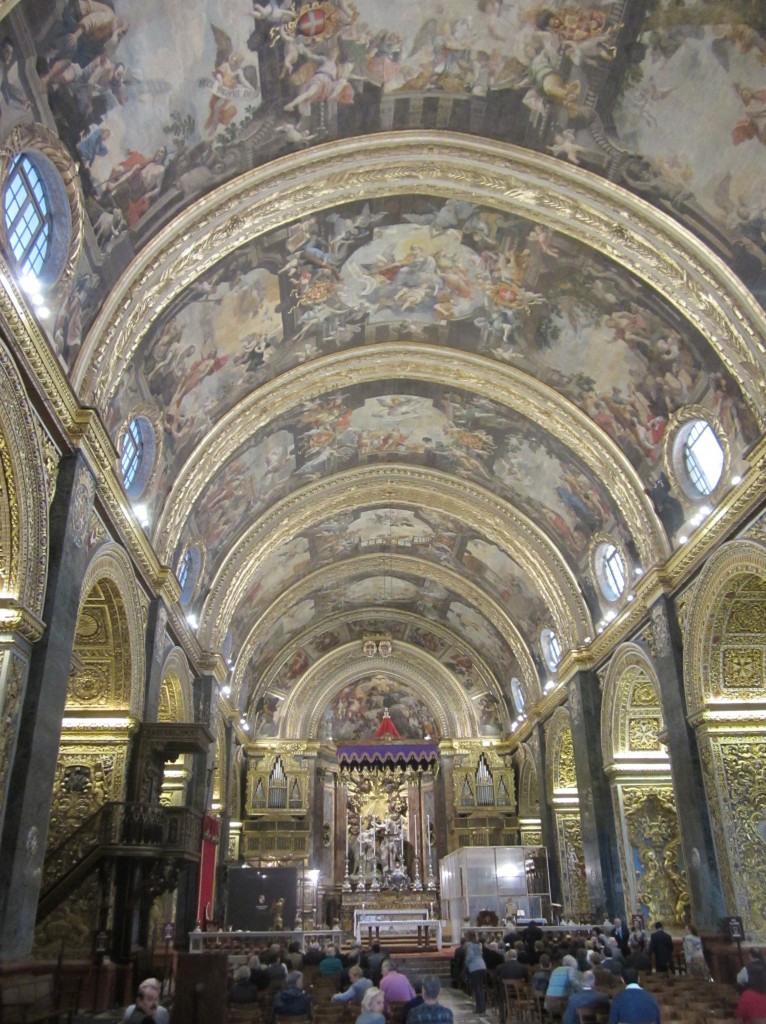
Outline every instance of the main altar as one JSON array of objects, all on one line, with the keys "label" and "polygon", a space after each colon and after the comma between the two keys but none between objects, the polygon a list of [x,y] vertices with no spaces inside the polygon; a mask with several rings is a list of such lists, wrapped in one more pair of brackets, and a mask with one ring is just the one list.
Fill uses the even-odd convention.
[{"label": "main altar", "polygon": [[337,752],[341,781],[345,796],[345,843],[341,911],[341,926],[345,932],[353,931],[363,938],[364,927],[359,922],[366,918],[369,925],[368,938],[374,933],[402,933],[406,926],[423,935],[422,921],[429,921],[432,928],[438,916],[432,784],[439,771],[438,744],[425,740],[402,740],[386,709],[383,717],[373,737],[366,741],[338,745]]}]

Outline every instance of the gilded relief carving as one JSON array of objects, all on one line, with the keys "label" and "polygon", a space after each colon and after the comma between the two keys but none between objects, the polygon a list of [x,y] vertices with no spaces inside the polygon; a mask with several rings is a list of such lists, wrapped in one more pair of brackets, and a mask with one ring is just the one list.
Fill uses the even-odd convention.
[{"label": "gilded relief carving", "polygon": [[55,958],[63,952],[67,958],[91,958],[93,951],[93,935],[99,924],[99,915],[102,899],[98,874],[90,876],[64,901],[47,916],[35,930],[34,953],[40,957]]},{"label": "gilded relief carving", "polygon": [[689,904],[689,892],[682,860],[681,839],[672,787],[643,786],[639,787],[621,786],[628,841],[634,880],[636,904],[650,918],[678,924],[683,923]]},{"label": "gilded relief carving", "polygon": [[563,915],[577,921],[588,921],[591,915],[587,884],[581,825],[579,811],[567,811],[557,810],[556,815],[559,855],[562,879]]},{"label": "gilded relief carving", "polygon": [[[722,650],[722,682],[725,690],[738,690],[753,691],[758,689],[766,677],[765,669],[766,661],[766,647],[762,644],[758,646],[732,648],[725,646]],[[763,616],[766,611],[766,603],[758,609],[747,609],[752,614],[757,612],[761,619],[761,632],[764,632]]]},{"label": "gilded relief carving", "polygon": [[746,932],[763,938],[766,934],[766,861],[763,856],[764,838],[766,831],[766,775],[762,769],[766,759],[766,743],[761,735],[753,735],[746,741],[741,736],[727,737],[712,735],[702,740],[705,781],[715,825],[714,832],[729,910],[742,916]]},{"label": "gilded relief carving", "polygon": [[628,727],[630,748],[637,751],[648,750],[660,750],[660,744],[659,737],[663,722],[658,718],[645,718],[643,719],[630,719]]},{"label": "gilded relief carving", "polygon": [[570,729],[562,732],[560,741],[559,752],[557,788],[577,788],[577,781],[575,767],[573,743]]}]

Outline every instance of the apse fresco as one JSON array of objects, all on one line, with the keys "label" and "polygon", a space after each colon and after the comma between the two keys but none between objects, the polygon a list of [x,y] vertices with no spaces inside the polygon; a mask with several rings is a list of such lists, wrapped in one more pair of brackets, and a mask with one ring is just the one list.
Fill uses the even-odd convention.
[{"label": "apse fresco", "polygon": [[[654,204],[704,238],[763,299],[766,246],[762,176],[766,11],[754,1],[640,0],[597,4],[582,0],[424,0],[416,5],[407,0],[320,0],[316,3],[238,0],[200,0],[159,4],[150,0],[28,0],[1,27],[9,41],[0,132],[31,119],[54,125],[78,164],[92,231],[79,285],[57,326],[57,342],[63,356],[73,362],[103,294],[136,253],[161,227],[197,198],[256,166],[329,140],[391,130],[433,128],[483,135],[522,145],[605,176]],[[471,281],[476,254],[456,238],[441,245],[458,289],[441,297],[409,290],[407,307],[420,325],[467,314],[482,304]],[[389,225],[370,249],[366,268],[355,254],[363,221],[346,228],[342,211],[332,234],[322,228],[333,267],[351,257],[340,282],[342,295],[369,297],[362,280],[388,257]],[[318,311],[301,308],[296,319],[310,349]],[[397,293],[393,280],[379,281],[373,319]],[[278,344],[265,330],[251,342],[254,360]]]},{"label": "apse fresco", "polygon": [[321,726],[322,738],[331,738],[337,742],[363,740],[373,737],[386,708],[401,738],[423,739],[427,736],[434,740],[440,739],[437,725],[425,702],[408,688],[381,671],[364,679],[346,686],[334,696],[323,713]]}]

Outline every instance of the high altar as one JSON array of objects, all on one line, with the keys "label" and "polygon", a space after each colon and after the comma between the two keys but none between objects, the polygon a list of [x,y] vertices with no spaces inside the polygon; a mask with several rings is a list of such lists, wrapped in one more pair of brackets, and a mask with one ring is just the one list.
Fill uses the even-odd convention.
[{"label": "high altar", "polygon": [[402,736],[384,705],[371,735],[334,741],[328,734],[313,742],[260,738],[248,744],[246,762],[247,792],[243,821],[233,826],[228,861],[253,867],[296,866],[298,883],[296,920],[284,924],[305,929],[341,927],[346,935],[353,933],[355,913],[407,909],[413,921],[445,918],[439,895],[439,863],[448,853],[465,847],[531,844],[540,842],[540,824],[534,807],[526,809],[522,820],[517,810],[515,769],[507,741],[497,738],[443,739],[427,728],[418,736]]}]

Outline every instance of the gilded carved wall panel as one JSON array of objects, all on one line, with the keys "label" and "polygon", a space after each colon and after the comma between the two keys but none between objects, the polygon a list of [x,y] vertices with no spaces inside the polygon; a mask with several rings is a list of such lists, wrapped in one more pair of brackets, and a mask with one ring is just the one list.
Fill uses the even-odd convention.
[{"label": "gilded carved wall panel", "polygon": [[714,836],[724,889],[727,913],[742,915],[746,933],[761,942],[766,938],[766,861],[763,854],[766,831],[766,775],[762,767],[766,761],[766,739],[762,734],[726,736],[711,734],[700,737],[703,769],[714,828]]},{"label": "gilded carved wall panel", "polygon": [[555,812],[559,858],[561,873],[563,908],[563,917],[579,921],[588,921],[590,917],[590,905],[587,885],[585,860],[579,809],[567,809],[557,808]]},{"label": "gilded carved wall panel", "polygon": [[52,851],[80,825],[108,801],[122,800],[124,794],[127,745],[106,747],[102,744],[97,745],[86,743],[64,741],[59,753],[53,791],[48,840],[48,850]]},{"label": "gilded carved wall panel", "polygon": [[605,766],[612,768],[628,758],[632,763],[648,754],[652,755],[646,765],[656,771],[658,764],[657,755],[664,753],[661,740],[664,724],[659,694],[659,685],[653,663],[643,648],[633,643],[625,643],[618,649],[609,667],[605,681],[601,723],[602,750]]},{"label": "gilded carved wall panel", "polygon": [[93,951],[93,935],[100,923],[101,891],[97,874],[92,874],[64,901],[47,916],[35,930],[34,953],[36,957],[53,959],[63,953],[64,957],[74,959],[90,959]]},{"label": "gilded carved wall panel", "polygon": [[689,906],[689,892],[682,852],[681,839],[673,788],[668,784],[618,784],[622,822],[617,834],[622,847],[621,856],[626,872],[626,892],[630,909],[644,914],[647,920],[657,919],[670,924],[682,925]]}]

